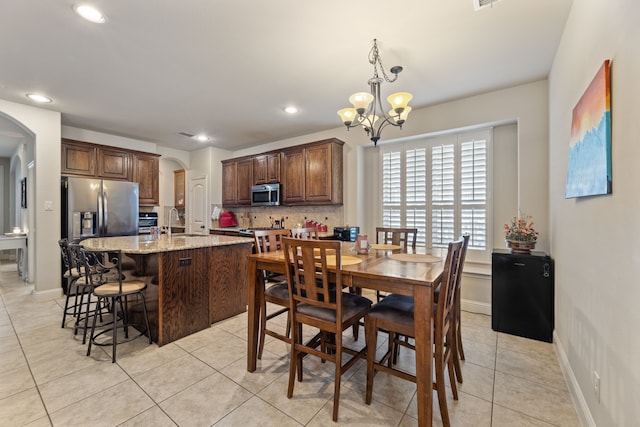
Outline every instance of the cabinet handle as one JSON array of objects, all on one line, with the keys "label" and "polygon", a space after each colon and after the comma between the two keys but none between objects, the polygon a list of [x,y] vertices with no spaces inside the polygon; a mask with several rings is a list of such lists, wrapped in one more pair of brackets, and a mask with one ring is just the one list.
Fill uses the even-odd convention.
[{"label": "cabinet handle", "polygon": [[526,265],[523,263],[513,263],[514,266],[524,267]]}]

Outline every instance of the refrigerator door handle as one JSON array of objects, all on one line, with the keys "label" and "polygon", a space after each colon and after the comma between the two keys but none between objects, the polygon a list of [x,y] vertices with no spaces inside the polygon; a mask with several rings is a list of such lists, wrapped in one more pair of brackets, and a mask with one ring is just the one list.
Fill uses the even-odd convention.
[{"label": "refrigerator door handle", "polygon": [[103,236],[104,234],[104,204],[103,195],[101,191],[99,191],[97,196],[98,214],[97,212],[98,228],[98,236]]},{"label": "refrigerator door handle", "polygon": [[103,187],[103,191],[101,195],[102,199],[103,210],[102,214],[103,220],[103,231],[102,236],[106,236],[108,232],[107,228],[108,220],[108,199],[106,191],[105,191]]}]

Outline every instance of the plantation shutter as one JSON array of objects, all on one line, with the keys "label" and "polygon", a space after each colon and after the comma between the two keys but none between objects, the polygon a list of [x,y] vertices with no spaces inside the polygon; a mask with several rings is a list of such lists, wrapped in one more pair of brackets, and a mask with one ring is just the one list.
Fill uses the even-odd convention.
[{"label": "plantation shutter", "polygon": [[432,228],[431,233],[431,242],[433,246],[446,246],[451,241],[455,239],[455,218],[454,214],[455,192],[455,172],[454,168],[455,164],[455,148],[454,144],[441,145],[433,146],[431,158],[432,168],[432,191],[431,198],[432,206],[431,211],[432,217],[431,224]]},{"label": "plantation shutter", "polygon": [[467,233],[471,236],[469,246],[477,248],[485,248],[487,244],[487,160],[487,140],[464,140],[460,145],[460,177],[461,233]]},{"label": "plantation shutter", "polygon": [[401,215],[402,191],[401,183],[402,179],[401,174],[401,151],[395,151],[382,154],[382,169],[383,183],[382,187],[383,227],[401,227],[402,219]]},{"label": "plantation shutter", "polygon": [[405,226],[409,228],[418,228],[417,245],[424,246],[426,239],[427,211],[427,185],[426,180],[427,160],[427,148],[418,148],[410,149],[405,152],[406,160],[405,170],[406,196]]}]

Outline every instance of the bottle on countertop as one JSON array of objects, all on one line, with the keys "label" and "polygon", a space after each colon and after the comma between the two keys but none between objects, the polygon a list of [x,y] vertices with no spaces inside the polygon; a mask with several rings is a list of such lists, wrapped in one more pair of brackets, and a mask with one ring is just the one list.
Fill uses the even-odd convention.
[{"label": "bottle on countertop", "polygon": [[284,229],[285,227],[285,219],[286,218],[282,217],[280,223],[281,228]]}]

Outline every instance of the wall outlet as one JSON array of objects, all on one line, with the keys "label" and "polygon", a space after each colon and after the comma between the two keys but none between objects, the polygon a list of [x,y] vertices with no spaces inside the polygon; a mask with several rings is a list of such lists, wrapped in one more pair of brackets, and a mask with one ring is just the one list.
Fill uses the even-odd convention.
[{"label": "wall outlet", "polygon": [[593,371],[593,375],[594,391],[596,398],[597,402],[600,402],[600,377],[597,371]]}]

